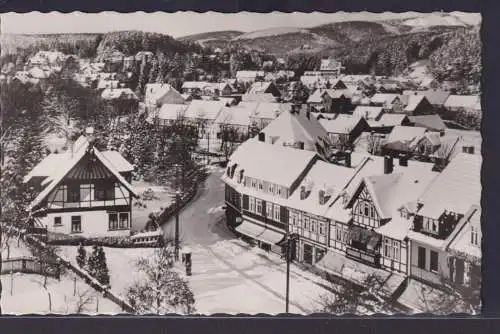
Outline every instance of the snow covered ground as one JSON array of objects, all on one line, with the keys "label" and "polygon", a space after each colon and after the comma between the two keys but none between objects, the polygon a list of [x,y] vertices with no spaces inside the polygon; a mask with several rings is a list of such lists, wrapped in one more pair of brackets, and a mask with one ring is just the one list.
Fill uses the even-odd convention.
[{"label": "snow covered ground", "polygon": [[[132,184],[134,188],[141,196],[140,202],[146,205],[146,208],[133,205],[132,216],[132,222],[131,227],[132,231],[139,231],[145,228],[146,223],[148,220],[148,215],[153,212],[158,211],[169,206],[173,199],[169,191],[166,187],[158,186],[142,181],[134,181]],[[155,197],[153,200],[143,200],[142,193],[150,188],[153,192]],[[137,199],[132,202],[137,202]]]},{"label": "snow covered ground", "polygon": [[[43,275],[18,273],[1,275],[0,277],[3,287],[2,297],[1,301],[2,311],[6,314],[46,314],[50,313],[59,314],[76,314],[79,309],[81,313],[90,314],[112,314],[121,313],[120,307],[102,296],[71,272],[68,271],[62,275],[60,280],[52,278],[47,278],[47,284],[44,288],[44,279]],[[10,258],[25,256],[31,256],[30,250],[21,242],[17,247],[17,240],[12,239],[10,242]],[[7,249],[3,248],[2,253],[3,260],[7,258]]]},{"label": "snow covered ground", "polygon": [[[195,295],[197,312],[204,314],[224,313],[235,314],[241,313],[254,314],[262,313],[277,314],[285,312],[285,263],[277,255],[269,254],[257,248],[251,248],[241,240],[234,239],[220,241],[209,246],[201,245],[189,245],[192,252],[192,276],[186,277]],[[326,289],[330,283],[308,272],[302,270],[292,265],[290,280],[290,311],[299,314],[307,314],[318,310],[320,296],[330,292]],[[149,256],[154,249],[129,249],[105,248],[106,257],[111,278],[111,290],[120,296],[124,297],[128,286],[141,277],[134,266],[138,258]],[[61,247],[68,260],[76,262],[75,258],[77,247]]]}]

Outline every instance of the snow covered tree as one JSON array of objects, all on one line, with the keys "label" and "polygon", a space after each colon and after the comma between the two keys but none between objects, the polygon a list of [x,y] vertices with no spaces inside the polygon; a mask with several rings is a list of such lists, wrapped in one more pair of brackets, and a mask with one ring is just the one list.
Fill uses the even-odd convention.
[{"label": "snow covered tree", "polygon": [[148,83],[155,83],[159,73],[159,63],[157,59],[153,59],[151,68],[149,74]]},{"label": "snow covered tree", "polygon": [[76,259],[77,263],[80,268],[85,268],[85,267],[87,263],[87,256],[86,251],[82,244],[80,244],[78,248]]},{"label": "snow covered tree", "polygon": [[145,56],[142,60],[140,67],[139,77],[138,81],[137,90],[138,95],[141,96],[143,95],[146,84],[148,82],[149,74],[149,67],[146,59]]},{"label": "snow covered tree", "polygon": [[160,51],[157,52],[158,66],[158,71],[155,80],[156,83],[164,83],[165,81],[165,75],[167,71],[167,60],[164,53]]},{"label": "snow covered tree", "polygon": [[97,267],[96,278],[101,284],[105,285],[109,285],[110,281],[109,270],[108,270],[106,258],[104,250],[102,246],[101,245],[98,249],[97,258]]},{"label": "snow covered tree", "polygon": [[144,274],[143,278],[135,282],[128,288],[127,297],[130,303],[136,310],[140,314],[148,314],[152,313],[161,315],[171,313],[175,313],[187,315],[195,313],[195,300],[194,295],[187,282],[173,269],[174,261],[174,251],[173,246],[169,245],[163,248],[157,248],[152,256],[145,258],[141,258],[137,263],[138,270]]},{"label": "snow covered tree", "polygon": [[92,252],[88,259],[87,264],[87,270],[90,275],[95,278],[97,273],[99,269],[98,261],[98,256],[99,250],[97,245],[93,245],[92,250]]}]

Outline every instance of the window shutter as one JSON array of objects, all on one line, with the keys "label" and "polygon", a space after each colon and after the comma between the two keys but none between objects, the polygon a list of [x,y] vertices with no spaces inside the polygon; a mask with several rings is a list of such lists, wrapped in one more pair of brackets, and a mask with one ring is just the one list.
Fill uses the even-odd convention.
[{"label": "window shutter", "polygon": [[243,209],[248,210],[249,206],[249,199],[248,195],[243,195]]}]

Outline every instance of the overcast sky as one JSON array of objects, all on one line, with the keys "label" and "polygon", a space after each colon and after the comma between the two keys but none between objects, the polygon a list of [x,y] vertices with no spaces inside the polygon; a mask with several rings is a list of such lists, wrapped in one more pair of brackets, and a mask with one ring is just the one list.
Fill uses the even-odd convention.
[{"label": "overcast sky", "polygon": [[[92,33],[125,30],[138,30],[163,33],[176,37],[203,32],[225,30],[251,31],[284,26],[291,27],[309,27],[326,23],[350,20],[376,20],[415,17],[419,13],[384,13],[380,14],[363,12],[357,13],[317,13],[282,13],[278,12],[268,13],[250,13],[244,12],[232,14],[210,12],[206,13],[185,12],[167,13],[160,12],[152,13],[137,12],[124,14],[113,12],[107,12],[92,14],[77,12],[67,14],[56,12],[48,13],[33,12],[25,14],[9,13],[0,15],[2,33],[23,33],[27,34],[44,33]],[[465,21],[477,22],[480,18],[480,14],[457,13]]]}]

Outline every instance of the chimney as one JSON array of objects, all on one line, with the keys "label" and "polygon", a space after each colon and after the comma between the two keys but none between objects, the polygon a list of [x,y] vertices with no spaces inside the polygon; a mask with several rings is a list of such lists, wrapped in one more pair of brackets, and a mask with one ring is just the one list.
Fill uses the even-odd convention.
[{"label": "chimney", "polygon": [[393,159],[391,156],[387,155],[388,156],[384,156],[384,174],[391,174],[393,171]]},{"label": "chimney", "polygon": [[305,199],[307,194],[306,195],[306,191],[305,186],[301,186],[300,191],[300,199],[303,200]]},{"label": "chimney", "polygon": [[87,139],[91,147],[93,145],[94,141],[94,128],[92,127],[87,127],[85,131]]},{"label": "chimney", "polygon": [[318,194],[319,196],[319,204],[322,205],[325,203],[325,191],[321,189]]},{"label": "chimney", "polygon": [[351,152],[352,151],[348,150],[346,151],[345,152],[345,166],[349,168],[351,168]]},{"label": "chimney", "polygon": [[265,133],[261,132],[258,134],[258,140],[261,142],[265,142]]},{"label": "chimney", "polygon": [[399,157],[399,165],[405,167],[409,166],[408,165],[408,157],[406,155],[402,154]]},{"label": "chimney", "polygon": [[300,141],[296,143],[298,149],[303,150],[304,150],[304,146],[305,146],[303,141]]}]

